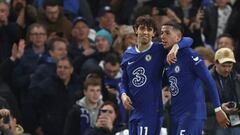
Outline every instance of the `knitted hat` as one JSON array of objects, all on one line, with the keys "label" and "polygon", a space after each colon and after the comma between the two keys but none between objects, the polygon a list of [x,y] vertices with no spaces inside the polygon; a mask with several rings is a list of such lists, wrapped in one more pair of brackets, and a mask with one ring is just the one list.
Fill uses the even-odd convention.
[{"label": "knitted hat", "polygon": [[98,37],[102,37],[106,39],[108,41],[109,45],[112,45],[113,40],[112,36],[107,30],[103,29],[102,29],[98,31],[97,31],[96,35],[96,39]]}]

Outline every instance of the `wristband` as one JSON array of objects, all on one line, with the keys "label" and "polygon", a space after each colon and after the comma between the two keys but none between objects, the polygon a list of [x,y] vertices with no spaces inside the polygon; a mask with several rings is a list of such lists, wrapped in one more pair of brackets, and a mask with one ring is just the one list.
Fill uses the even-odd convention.
[{"label": "wristband", "polygon": [[121,96],[126,95],[126,93],[122,93]]},{"label": "wristband", "polygon": [[213,110],[216,112],[217,112],[223,109],[220,108],[222,107],[218,107]]}]

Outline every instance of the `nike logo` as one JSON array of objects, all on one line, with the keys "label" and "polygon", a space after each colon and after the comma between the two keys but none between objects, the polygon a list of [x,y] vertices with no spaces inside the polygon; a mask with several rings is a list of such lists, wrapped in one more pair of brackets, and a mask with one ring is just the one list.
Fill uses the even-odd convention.
[{"label": "nike logo", "polygon": [[192,58],[195,62],[199,60],[199,57],[198,56],[194,58],[192,55]]},{"label": "nike logo", "polygon": [[134,63],[136,61],[131,61],[133,62],[128,62],[128,65],[130,65]]}]

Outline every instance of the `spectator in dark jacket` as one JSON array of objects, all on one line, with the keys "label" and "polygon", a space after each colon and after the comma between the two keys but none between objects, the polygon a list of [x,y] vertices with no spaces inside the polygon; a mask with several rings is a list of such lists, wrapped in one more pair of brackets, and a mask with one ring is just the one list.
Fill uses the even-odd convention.
[{"label": "spectator in dark jacket", "polygon": [[28,31],[27,34],[28,40],[28,44],[25,51],[23,56],[19,61],[14,71],[13,80],[14,87],[16,95],[17,95],[19,100],[19,104],[21,105],[24,99],[28,89],[30,82],[31,77],[38,65],[42,64],[44,60],[48,56],[45,45],[47,40],[47,33],[46,29],[43,25],[36,23],[35,23],[30,26]]},{"label": "spectator in dark jacket", "polygon": [[25,127],[28,132],[38,135],[43,132],[46,135],[62,135],[63,133],[64,126],[67,113],[72,105],[74,104],[75,100],[80,98],[78,93],[80,93],[81,87],[77,78],[73,74],[73,68],[72,64],[68,58],[62,58],[57,62],[57,66],[56,73],[52,76],[49,77],[38,85],[34,90],[30,91],[30,95],[27,101],[26,108],[24,108],[25,122]]},{"label": "spectator in dark jacket", "polygon": [[0,61],[2,61],[6,59],[11,56],[11,51],[13,44],[18,42],[22,36],[21,28],[15,23],[10,23],[8,19],[9,13],[9,7],[8,3],[4,1],[0,1],[0,12],[1,10],[0,17],[0,52]]},{"label": "spectator in dark jacket", "polygon": [[[239,116],[240,118],[239,112],[237,106],[238,103],[239,105],[240,97],[240,75],[236,73],[233,69],[233,67],[236,62],[233,51],[231,49],[227,48],[220,48],[215,54],[215,65],[210,71],[215,82],[218,90],[219,96],[221,102],[221,106],[224,112],[228,115],[230,120],[230,124],[228,128],[223,128],[219,127],[214,116],[214,111],[213,106],[209,104],[208,95],[206,99],[207,99],[207,108],[208,116],[207,121],[205,126],[206,128],[206,133],[209,134],[214,135],[212,134],[221,135],[238,135],[240,131]],[[230,103],[233,103],[233,106],[230,106]]]},{"label": "spectator in dark jacket", "polygon": [[67,51],[68,41],[64,38],[56,37],[52,37],[47,44],[47,49],[50,56],[45,59],[43,64],[39,65],[32,75],[31,76],[31,81],[29,87],[29,89],[33,89],[37,84],[53,74],[56,68],[56,62],[60,59],[67,56]]}]

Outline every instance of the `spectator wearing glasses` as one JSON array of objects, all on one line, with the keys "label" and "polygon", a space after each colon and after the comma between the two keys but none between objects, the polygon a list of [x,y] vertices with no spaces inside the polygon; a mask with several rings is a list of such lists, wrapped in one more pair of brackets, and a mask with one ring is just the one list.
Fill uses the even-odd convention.
[{"label": "spectator wearing glasses", "polygon": [[22,102],[25,98],[26,93],[30,83],[30,80],[34,71],[37,67],[39,65],[42,63],[43,59],[47,57],[48,56],[47,53],[45,45],[47,40],[47,31],[45,27],[41,24],[37,23],[33,23],[35,24],[30,25],[27,33],[27,44],[28,44],[23,55],[14,71],[13,83],[15,87],[16,93],[19,99],[20,104],[22,104]]},{"label": "spectator wearing glasses", "polygon": [[113,103],[109,101],[106,101],[100,108],[100,109],[96,123],[96,126],[87,130],[84,135],[107,135],[120,134],[124,134],[122,135],[128,134],[128,131],[127,131],[125,126],[119,122],[119,113],[117,109],[117,106]]}]

